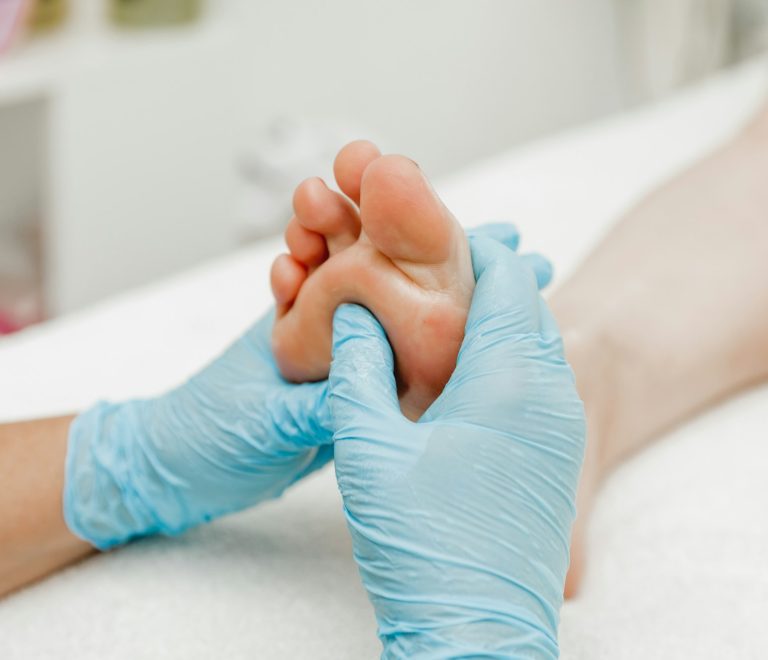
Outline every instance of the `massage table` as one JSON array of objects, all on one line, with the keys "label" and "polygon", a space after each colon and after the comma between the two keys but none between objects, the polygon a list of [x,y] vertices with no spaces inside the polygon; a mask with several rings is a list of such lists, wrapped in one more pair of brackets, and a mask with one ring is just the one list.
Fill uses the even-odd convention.
[{"label": "massage table", "polygon": [[[374,658],[380,651],[373,614],[358,578],[332,469],[327,467],[290,490],[284,497],[173,538],[150,538],[87,560],[0,601],[0,655],[1,659],[206,658]],[[768,658],[768,387],[757,387],[678,428],[613,472],[598,496],[589,529],[589,568],[580,597],[564,605],[560,632],[563,659],[598,660]],[[589,250],[614,219],[643,194],[732,135],[759,105],[768,87],[768,61],[758,58],[658,104],[529,145],[472,166],[437,185],[447,204],[467,225],[493,220],[512,220],[522,229],[524,249],[545,252],[557,266],[556,286]],[[0,340],[0,419],[7,420],[77,411],[103,398],[116,400],[158,394],[194,373],[241,333],[270,303],[267,271],[282,242],[275,240],[258,244],[179,275]]]}]

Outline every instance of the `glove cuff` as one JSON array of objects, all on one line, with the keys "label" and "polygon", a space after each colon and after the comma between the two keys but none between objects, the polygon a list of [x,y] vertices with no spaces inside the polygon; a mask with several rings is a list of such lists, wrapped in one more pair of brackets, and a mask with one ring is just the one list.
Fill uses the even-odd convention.
[{"label": "glove cuff", "polygon": [[393,621],[391,626],[379,622],[378,633],[383,645],[382,660],[405,659],[412,660],[455,657],[524,658],[556,659],[560,656],[557,636],[534,620],[526,609],[504,603],[503,608],[480,611],[472,609],[464,610],[458,607],[451,607],[437,615],[427,626],[410,626],[402,621]]},{"label": "glove cuff", "polygon": [[143,414],[144,401],[132,401],[121,404],[99,403],[76,418],[70,427],[66,460],[63,505],[65,522],[73,533],[102,551],[124,543],[133,538],[161,531],[162,526],[157,516],[146,503],[146,498],[132,486],[144,482],[137,473],[144,471],[140,420]]}]

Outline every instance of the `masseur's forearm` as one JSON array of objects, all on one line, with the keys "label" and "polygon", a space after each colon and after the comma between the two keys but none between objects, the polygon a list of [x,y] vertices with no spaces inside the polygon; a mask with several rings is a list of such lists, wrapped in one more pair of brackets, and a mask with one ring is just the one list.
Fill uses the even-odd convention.
[{"label": "masseur's forearm", "polygon": [[63,521],[62,498],[68,432],[72,417],[61,417],[49,419],[0,425],[0,564],[0,596],[42,577],[93,552],[92,546],[73,535]]},{"label": "masseur's forearm", "polygon": [[589,444],[587,463],[598,475],[665,429],[730,393],[768,377],[768,138],[768,110],[764,112],[733,141],[647,197],[628,214],[613,229],[573,277],[551,297],[551,304],[563,333],[567,355],[574,368],[589,420]]}]

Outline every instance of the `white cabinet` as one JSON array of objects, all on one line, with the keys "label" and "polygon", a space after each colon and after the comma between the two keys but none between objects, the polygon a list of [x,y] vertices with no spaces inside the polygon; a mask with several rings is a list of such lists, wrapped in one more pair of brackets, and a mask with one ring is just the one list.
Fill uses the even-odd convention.
[{"label": "white cabinet", "polygon": [[[0,63],[0,121],[12,111],[26,115],[15,123],[28,134],[14,145],[0,145],[1,170],[23,175],[22,187],[37,193],[40,208],[29,220],[40,224],[42,291],[47,314],[53,315],[99,299],[112,292],[170,273],[234,246],[231,203],[236,176],[233,160],[234,138],[227,112],[232,103],[227,26],[211,21],[198,26],[161,33],[80,34],[74,29],[21,50]],[[18,187],[6,177],[0,184],[6,198]],[[31,164],[24,143],[40,152]],[[219,219],[218,231],[212,231],[211,218]],[[24,173],[18,173],[15,160],[24,165]]]}]

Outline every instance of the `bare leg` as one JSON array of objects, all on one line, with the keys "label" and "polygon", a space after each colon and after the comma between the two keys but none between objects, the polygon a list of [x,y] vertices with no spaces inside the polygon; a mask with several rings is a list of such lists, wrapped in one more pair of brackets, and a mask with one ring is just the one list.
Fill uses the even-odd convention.
[{"label": "bare leg", "polygon": [[582,575],[584,518],[588,515],[593,494],[603,476],[627,455],[639,449],[666,429],[716,401],[744,387],[768,378],[768,109],[734,140],[648,197],[621,220],[569,281],[552,296],[551,304],[562,331],[569,360],[573,366],[588,416],[588,448],[579,496],[579,515],[574,532],[571,569],[565,595],[573,595]]}]

